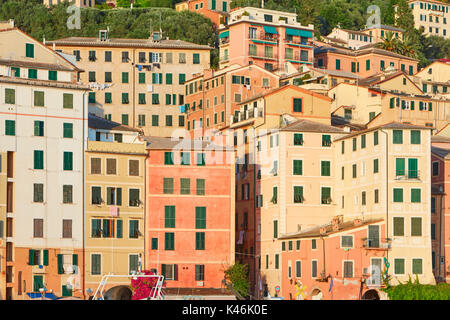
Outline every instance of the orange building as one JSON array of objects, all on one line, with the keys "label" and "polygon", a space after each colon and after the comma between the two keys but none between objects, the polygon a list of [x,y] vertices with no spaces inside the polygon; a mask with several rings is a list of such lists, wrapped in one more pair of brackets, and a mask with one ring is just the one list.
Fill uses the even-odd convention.
[{"label": "orange building", "polygon": [[225,270],[234,263],[234,186],[233,153],[217,149],[213,152],[205,142],[190,140],[172,140],[168,138],[146,137],[148,154],[146,175],[147,189],[146,242],[145,246],[146,258],[146,268],[155,270],[160,274],[165,275],[166,288],[187,288],[198,289],[199,294],[206,289],[221,289]]},{"label": "orange building", "polygon": [[314,66],[320,68],[350,72],[362,77],[369,77],[387,69],[389,67],[403,71],[411,75],[415,74],[418,70],[418,60],[382,49],[371,46],[371,47],[357,50],[353,50],[330,45],[324,45],[314,49]]},{"label": "orange building", "polygon": [[383,275],[385,270],[384,259],[390,246],[389,239],[377,239],[377,243],[371,240],[372,227],[383,235],[385,226],[382,219],[371,219],[367,220],[355,219],[344,222],[340,217],[336,217],[329,224],[282,237],[282,264],[283,282],[281,286],[281,294],[285,299],[294,300],[346,300],[377,299],[384,298],[383,292],[379,290],[383,285]]},{"label": "orange building", "polygon": [[186,93],[185,98],[187,118],[187,129],[193,137],[195,131],[196,138],[202,136],[209,130],[214,129],[220,130],[230,125],[230,117],[234,112],[240,108],[239,104],[246,99],[256,96],[278,87],[280,77],[256,65],[241,66],[236,64],[218,71],[206,70],[202,75],[186,81]]}]

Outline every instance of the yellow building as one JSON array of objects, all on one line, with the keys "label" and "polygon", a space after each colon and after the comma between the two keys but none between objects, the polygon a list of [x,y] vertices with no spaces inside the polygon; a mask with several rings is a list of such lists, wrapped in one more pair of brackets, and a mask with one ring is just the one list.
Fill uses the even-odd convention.
[{"label": "yellow building", "polygon": [[377,243],[380,249],[389,250],[387,255],[390,266],[387,273],[392,276],[392,284],[407,281],[409,276],[418,275],[421,284],[435,284],[431,262],[431,202],[431,160],[430,145],[431,131],[428,127],[411,125],[392,122],[387,124],[347,135],[334,141],[335,149],[335,204],[336,214],[343,215],[346,220],[361,217],[365,219],[381,218],[387,223],[386,234],[382,235],[379,230],[369,231],[368,240]]},{"label": "yellow building", "polygon": [[405,30],[403,29],[392,26],[386,25],[375,25],[362,30],[362,32],[367,34],[372,37],[373,41],[371,41],[375,44],[376,43],[382,42],[388,32],[391,32],[395,38],[402,40],[403,38],[403,34]]},{"label": "yellow building", "polygon": [[450,37],[450,28],[448,27],[450,22],[450,5],[444,2],[432,0],[410,0],[409,3],[412,13],[414,17],[414,27],[417,29],[424,28],[424,34],[428,35],[439,36],[443,37],[448,38]]},{"label": "yellow building", "polygon": [[6,246],[6,230],[7,216],[6,212],[7,198],[7,176],[6,172],[7,158],[7,152],[0,152],[0,300],[4,300],[6,297],[7,275],[6,274],[7,269]]},{"label": "yellow building", "polygon": [[46,42],[48,46],[67,54],[74,55],[77,65],[85,70],[80,79],[84,83],[88,83],[93,90],[89,95],[89,111],[101,117],[130,126],[141,128],[146,135],[170,137],[173,131],[178,128],[183,128],[185,124],[185,116],[180,111],[180,106],[184,105],[185,91],[184,82],[210,66],[210,47],[191,43],[179,40],[170,40],[162,37],[160,33],[153,32],[151,39],[123,39],[109,38],[108,30],[99,31],[99,38],[83,38],[73,37]]},{"label": "yellow building", "polygon": [[448,89],[450,85],[450,63],[448,62],[435,61],[415,74],[414,76],[414,80],[422,90],[425,93],[429,93],[435,95],[447,96],[448,97],[450,93]]},{"label": "yellow building", "polygon": [[[118,275],[126,275],[144,268],[144,245],[145,171],[145,160],[146,154],[145,143],[141,138],[141,131],[89,114],[89,137],[85,160],[85,170],[86,174],[85,187],[85,218],[84,222],[85,230],[85,289],[96,290],[103,275],[111,273]],[[130,278],[118,278],[108,281],[107,287],[120,284],[130,285]]]}]

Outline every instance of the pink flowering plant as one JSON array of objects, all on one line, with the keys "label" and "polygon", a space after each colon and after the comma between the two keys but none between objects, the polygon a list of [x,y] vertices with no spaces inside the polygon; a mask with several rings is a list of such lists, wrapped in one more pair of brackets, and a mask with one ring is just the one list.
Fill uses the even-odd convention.
[{"label": "pink flowering plant", "polygon": [[[134,279],[131,279],[131,285],[133,294],[132,299],[132,300],[136,300],[147,299],[148,297],[153,295],[156,289],[157,280],[156,276],[155,278],[147,277],[138,277]],[[143,269],[142,274],[149,275],[154,275],[154,273],[148,270],[144,270]]]}]

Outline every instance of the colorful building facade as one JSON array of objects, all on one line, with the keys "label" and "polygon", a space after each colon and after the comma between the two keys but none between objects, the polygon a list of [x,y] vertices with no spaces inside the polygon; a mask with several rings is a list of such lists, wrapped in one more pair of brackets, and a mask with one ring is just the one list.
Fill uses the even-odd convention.
[{"label": "colorful building facade", "polygon": [[165,287],[170,288],[185,288],[198,289],[199,295],[205,289],[219,289],[223,287],[224,272],[235,260],[234,233],[235,227],[233,151],[227,151],[220,147],[216,148],[205,142],[185,139],[175,141],[168,138],[146,137],[148,154],[146,165],[147,202],[146,215],[146,267],[165,276]]},{"label": "colorful building facade", "polygon": [[440,1],[430,0],[423,0],[419,1],[415,0],[411,0],[408,2],[411,9],[411,12],[414,17],[414,26],[417,30],[423,27],[423,31],[426,35],[439,36],[446,38],[450,38],[450,29],[448,28],[448,24],[450,17],[449,9],[450,7],[448,4]]},{"label": "colorful building facade", "polygon": [[232,10],[227,24],[220,28],[219,32],[219,66],[222,68],[234,64],[239,64],[245,66],[249,64],[256,64],[270,71],[281,69],[286,62],[290,62],[299,70],[302,65],[313,65],[313,52],[312,41],[314,30],[313,25],[303,26],[297,22],[295,13],[291,13],[269,10],[261,8],[246,7]]},{"label": "colorful building facade", "polygon": [[220,24],[226,23],[228,16],[227,14],[230,10],[230,0],[188,0],[175,4],[175,11],[182,11],[187,10],[201,14],[208,18],[212,21],[216,28],[218,28]]}]

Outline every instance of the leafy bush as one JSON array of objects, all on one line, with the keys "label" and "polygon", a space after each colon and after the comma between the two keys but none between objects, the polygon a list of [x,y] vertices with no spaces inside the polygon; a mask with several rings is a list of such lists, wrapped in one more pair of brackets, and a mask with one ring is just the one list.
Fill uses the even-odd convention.
[{"label": "leafy bush", "polygon": [[410,277],[408,282],[394,286],[389,286],[382,290],[386,292],[390,300],[450,300],[450,284],[444,283],[439,283],[436,285],[426,285],[420,284],[417,278],[413,283]]}]

